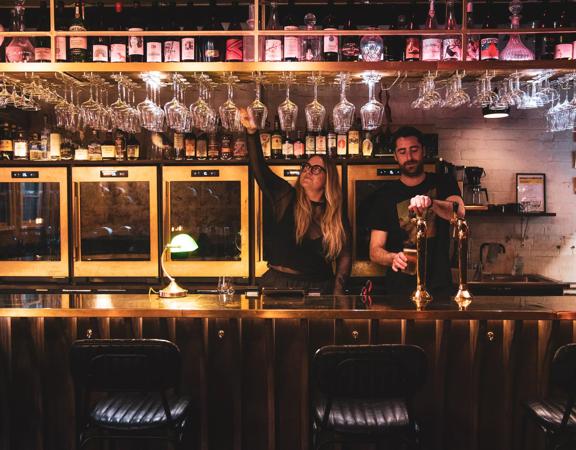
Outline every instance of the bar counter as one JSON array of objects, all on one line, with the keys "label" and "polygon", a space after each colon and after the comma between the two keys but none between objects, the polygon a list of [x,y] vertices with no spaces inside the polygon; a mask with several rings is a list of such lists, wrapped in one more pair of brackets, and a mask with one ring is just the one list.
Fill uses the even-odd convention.
[{"label": "bar counter", "polygon": [[[422,346],[428,355],[429,368],[424,387],[417,396],[417,412],[425,437],[425,448],[438,450],[519,449],[521,401],[546,394],[551,356],[560,345],[576,340],[576,297],[475,297],[465,312],[449,299],[436,299],[423,311],[417,311],[408,298],[372,296],[372,303],[360,296],[261,297],[249,299],[244,296],[193,295],[179,299],[159,299],[155,294],[65,294],[31,293],[25,294],[0,294],[0,448],[4,450],[73,450],[74,446],[74,393],[68,365],[68,351],[73,340],[81,338],[165,338],[177,343],[182,353],[182,390],[193,398],[198,448],[204,450],[311,450],[308,379],[310,359],[319,347],[330,344],[408,343]],[[527,441],[534,450],[541,441],[541,434],[531,428]]]}]

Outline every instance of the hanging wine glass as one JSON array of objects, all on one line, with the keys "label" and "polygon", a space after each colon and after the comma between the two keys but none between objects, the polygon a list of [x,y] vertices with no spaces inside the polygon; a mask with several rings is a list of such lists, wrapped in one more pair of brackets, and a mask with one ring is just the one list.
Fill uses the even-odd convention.
[{"label": "hanging wine glass", "polygon": [[286,83],[286,99],[278,107],[278,113],[282,130],[286,132],[295,130],[296,126],[296,121],[298,113],[298,107],[295,103],[290,100],[290,84],[295,80],[291,74],[286,75],[285,73],[281,79]]},{"label": "hanging wine glass", "polygon": [[181,93],[183,86],[184,80],[179,74],[175,73],[173,76],[173,99],[164,105],[164,109],[168,127],[178,132],[185,132],[186,130],[189,112],[187,107],[180,101]]},{"label": "hanging wine glass", "polygon": [[322,130],[326,114],[326,110],[324,106],[318,102],[318,85],[325,79],[319,75],[313,75],[308,78],[313,83],[314,94],[314,98],[312,102],[306,105],[305,109],[305,113],[308,130],[314,132],[318,132]]},{"label": "hanging wine glass", "polygon": [[247,108],[251,114],[258,129],[263,129],[266,125],[266,121],[268,113],[268,109],[265,104],[261,100],[261,84],[265,78],[259,73],[253,76],[255,83],[255,94],[256,96],[254,100]]},{"label": "hanging wine glass", "polygon": [[381,125],[384,109],[384,105],[375,99],[374,85],[381,80],[381,76],[378,72],[371,71],[364,74],[363,77],[364,81],[368,84],[369,94],[369,100],[361,109],[361,117],[363,129],[368,131],[376,129]]},{"label": "hanging wine glass", "polygon": [[345,73],[340,73],[336,78],[340,85],[340,102],[336,104],[333,110],[333,117],[334,131],[339,134],[347,133],[353,124],[355,112],[355,105],[346,99],[346,88],[349,81],[349,74]]},{"label": "hanging wine glass", "polygon": [[241,130],[240,113],[238,108],[233,101],[233,85],[238,82],[238,78],[231,73],[226,77],[226,81],[228,93],[228,99],[219,107],[219,113],[222,124],[224,128],[232,132],[236,132]]}]

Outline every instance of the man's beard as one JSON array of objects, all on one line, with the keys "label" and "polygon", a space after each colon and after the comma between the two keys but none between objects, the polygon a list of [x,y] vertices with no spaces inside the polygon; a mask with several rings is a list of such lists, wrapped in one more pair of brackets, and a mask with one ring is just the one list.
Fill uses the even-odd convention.
[{"label": "man's beard", "polygon": [[[409,177],[417,177],[421,175],[424,171],[424,165],[423,161],[418,162],[414,161],[409,161],[400,166],[400,171],[402,175]],[[408,169],[406,164],[414,164],[412,163],[417,163]]]}]

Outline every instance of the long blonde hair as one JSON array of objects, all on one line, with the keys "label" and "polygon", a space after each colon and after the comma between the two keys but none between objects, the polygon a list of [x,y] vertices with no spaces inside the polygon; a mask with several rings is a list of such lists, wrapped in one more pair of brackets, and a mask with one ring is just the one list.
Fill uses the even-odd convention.
[{"label": "long blonde hair", "polygon": [[[337,171],[333,161],[323,155],[316,155],[323,160],[326,171],[326,178],[324,194],[326,207],[320,223],[324,253],[326,258],[331,261],[336,259],[344,247],[346,239],[346,235],[342,219],[342,193]],[[296,183],[296,201],[294,209],[296,232],[296,242],[300,245],[310,226],[312,218],[312,207],[311,202],[301,185],[299,177]]]}]

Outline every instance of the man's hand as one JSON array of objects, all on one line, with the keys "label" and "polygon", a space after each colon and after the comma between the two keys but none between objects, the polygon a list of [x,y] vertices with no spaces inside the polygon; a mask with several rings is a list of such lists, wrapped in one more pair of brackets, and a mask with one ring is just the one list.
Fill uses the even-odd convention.
[{"label": "man's hand", "polygon": [[395,254],[393,258],[391,268],[396,272],[401,271],[407,268],[407,258],[403,252],[400,252]]},{"label": "man's hand", "polygon": [[428,208],[432,207],[432,200],[430,197],[423,195],[418,195],[410,199],[409,211],[414,211],[418,215],[424,215]]},{"label": "man's hand", "polygon": [[249,134],[254,134],[257,130],[257,126],[254,118],[251,112],[245,108],[239,108],[240,114],[240,119],[241,123],[246,129]]}]

